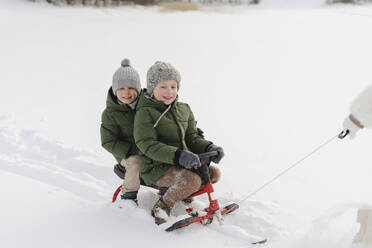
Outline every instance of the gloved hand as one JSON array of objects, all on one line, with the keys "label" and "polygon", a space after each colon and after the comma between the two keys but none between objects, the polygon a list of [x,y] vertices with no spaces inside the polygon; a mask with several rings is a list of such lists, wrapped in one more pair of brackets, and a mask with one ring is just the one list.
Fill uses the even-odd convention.
[{"label": "gloved hand", "polygon": [[199,157],[195,154],[189,151],[184,150],[180,150],[179,158],[178,163],[183,167],[187,169],[192,169],[192,168],[196,169],[200,167],[201,165],[201,163]]},{"label": "gloved hand", "polygon": [[212,144],[208,146],[207,151],[208,152],[213,151],[217,151],[218,153],[218,155],[211,158],[211,162],[212,161],[217,164],[219,163],[224,156],[224,152],[222,147],[217,146],[213,144]]},{"label": "gloved hand", "polygon": [[[355,118],[350,115],[351,116],[346,117],[343,123],[343,132],[349,131],[349,135],[350,139],[351,139],[355,138],[356,134],[363,126],[359,123],[358,122]],[[352,117],[354,120],[353,122],[351,119]],[[358,124],[358,125],[356,124],[357,122]]]}]

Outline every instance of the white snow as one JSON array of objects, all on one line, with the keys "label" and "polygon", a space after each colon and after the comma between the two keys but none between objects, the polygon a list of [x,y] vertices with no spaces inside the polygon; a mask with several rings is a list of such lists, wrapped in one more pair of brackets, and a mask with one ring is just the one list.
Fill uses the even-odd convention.
[{"label": "white snow", "polygon": [[[363,129],[353,141],[336,139],[275,182],[240,204],[240,209],[225,218],[225,225],[220,227],[216,221],[209,226],[194,225],[173,233],[167,233],[155,225],[148,211],[156,198],[154,190],[141,188],[139,199],[141,210],[127,203],[121,208],[111,202],[112,193],[121,182],[112,171],[114,163],[113,157],[100,147],[99,125],[112,75],[124,57],[128,57],[139,72],[144,87],[146,71],[157,59],[172,63],[182,74],[180,98],[190,105],[207,138],[224,147],[226,155],[220,165],[224,177],[215,187],[215,195],[223,205],[239,201],[279,173],[340,132],[343,119],[347,116],[351,101],[371,83],[372,5],[327,5],[321,0],[307,1],[263,0],[259,6],[207,8],[193,12],[162,12],[156,7],[89,8],[48,5],[42,1],[2,0],[0,4],[0,83],[0,196],[0,247],[118,247],[131,245],[138,247],[160,246],[165,247],[250,247],[249,241],[254,235],[269,238],[268,247],[319,247],[336,248],[363,247],[350,244],[358,229],[356,221],[357,207],[371,205],[372,185],[370,177],[372,172],[370,152],[372,132]],[[207,201],[205,197],[199,197],[195,204],[201,205]]]}]

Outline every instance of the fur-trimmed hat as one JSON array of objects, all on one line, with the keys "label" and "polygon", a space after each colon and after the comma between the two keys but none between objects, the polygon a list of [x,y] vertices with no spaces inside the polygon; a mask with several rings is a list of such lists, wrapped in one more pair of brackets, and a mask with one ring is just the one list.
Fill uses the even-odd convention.
[{"label": "fur-trimmed hat", "polygon": [[130,87],[134,88],[137,92],[139,94],[141,90],[140,78],[138,72],[132,67],[131,67],[129,59],[123,59],[121,63],[121,67],[117,69],[113,76],[112,87],[113,92],[116,96],[116,91],[121,88]]},{"label": "fur-trimmed hat", "polygon": [[174,80],[177,82],[177,86],[178,90],[180,88],[180,84],[181,78],[180,74],[171,64],[159,61],[158,60],[155,64],[150,67],[147,73],[147,93],[152,96],[154,88],[160,83],[167,80]]}]

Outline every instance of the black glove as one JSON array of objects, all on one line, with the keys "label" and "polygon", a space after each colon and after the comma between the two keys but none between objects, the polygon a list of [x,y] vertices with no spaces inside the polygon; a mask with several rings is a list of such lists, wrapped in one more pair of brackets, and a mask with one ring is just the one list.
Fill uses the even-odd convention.
[{"label": "black glove", "polygon": [[136,145],[135,144],[131,145],[131,146],[126,156],[127,159],[128,157],[134,155],[138,155],[139,151]]},{"label": "black glove", "polygon": [[216,151],[218,152],[218,155],[211,158],[211,162],[212,161],[217,164],[219,163],[224,156],[224,152],[222,147],[217,146],[213,144],[212,144],[208,146],[207,151],[207,152]]},{"label": "black glove", "polygon": [[[187,169],[192,169],[192,168],[196,169],[200,167],[201,165],[201,163],[199,157],[195,154],[191,152],[184,150],[179,150],[178,164],[183,167]],[[176,157],[178,155],[177,153]]]}]

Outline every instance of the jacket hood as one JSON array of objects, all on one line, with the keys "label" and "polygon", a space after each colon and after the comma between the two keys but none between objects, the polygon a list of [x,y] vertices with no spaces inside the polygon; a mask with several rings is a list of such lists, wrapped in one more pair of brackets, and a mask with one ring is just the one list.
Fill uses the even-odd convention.
[{"label": "jacket hood", "polygon": [[150,97],[146,90],[147,89],[143,89],[144,92],[139,100],[137,107],[139,109],[143,107],[152,107],[162,112],[162,113],[158,119],[156,121],[153,127],[155,128],[158,124],[159,122],[162,118],[170,109],[174,109],[177,103],[178,99],[178,94],[175,100],[169,105],[167,105],[160,101],[156,101],[156,100]]}]

